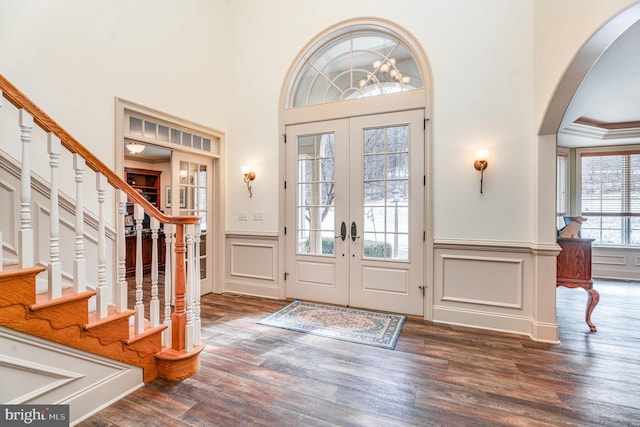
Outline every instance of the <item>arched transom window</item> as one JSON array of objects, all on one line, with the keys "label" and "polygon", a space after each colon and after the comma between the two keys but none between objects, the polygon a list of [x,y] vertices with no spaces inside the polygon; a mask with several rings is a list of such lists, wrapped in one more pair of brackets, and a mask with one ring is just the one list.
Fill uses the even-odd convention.
[{"label": "arched transom window", "polygon": [[419,69],[409,48],[394,34],[387,29],[365,28],[356,28],[324,41],[317,48],[311,50],[298,66],[289,100],[289,107],[299,107],[406,91],[421,88],[423,84]]}]

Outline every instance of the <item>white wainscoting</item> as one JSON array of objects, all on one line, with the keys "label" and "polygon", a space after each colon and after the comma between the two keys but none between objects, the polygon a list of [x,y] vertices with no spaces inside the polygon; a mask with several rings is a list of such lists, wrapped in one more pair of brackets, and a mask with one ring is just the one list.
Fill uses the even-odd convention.
[{"label": "white wainscoting", "polygon": [[279,247],[277,234],[247,234],[240,232],[227,232],[226,237],[226,262],[225,291],[228,292],[274,298],[280,298],[280,278],[278,259]]},{"label": "white wainscoting", "polygon": [[116,361],[44,340],[9,329],[0,327],[0,375],[3,383],[11,386],[0,387],[0,402],[8,404],[68,404],[70,409],[70,424],[73,425],[144,385],[142,369]]},{"label": "white wainscoting", "polygon": [[522,309],[523,280],[523,266],[524,260],[520,258],[503,258],[453,255],[446,255],[441,255],[443,278],[441,284],[440,300],[468,304],[473,304]]},{"label": "white wainscoting", "polygon": [[592,277],[597,278],[623,280],[640,281],[640,249],[592,247]]},{"label": "white wainscoting", "polygon": [[[555,261],[559,248],[556,244],[542,245],[514,242],[486,242],[437,239],[434,245],[433,321],[527,335],[539,341],[557,342],[557,326],[555,322]],[[552,301],[541,301],[545,297]]]}]

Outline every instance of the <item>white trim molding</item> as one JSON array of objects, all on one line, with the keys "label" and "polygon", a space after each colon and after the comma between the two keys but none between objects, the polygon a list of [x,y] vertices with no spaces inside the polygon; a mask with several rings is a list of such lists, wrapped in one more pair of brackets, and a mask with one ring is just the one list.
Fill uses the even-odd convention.
[{"label": "white trim molding", "polygon": [[549,304],[548,295],[555,295],[556,281],[556,258],[561,249],[554,243],[545,244],[526,242],[466,240],[437,238],[434,242],[434,254],[433,321],[437,322],[525,335],[537,341],[558,343],[558,329],[555,323],[555,299]]},{"label": "white trim molding", "polygon": [[225,287],[224,292],[257,296],[269,298],[284,298],[284,290],[280,277],[278,257],[279,253],[279,246],[278,235],[274,233],[257,233],[233,232],[226,235],[226,245]]}]

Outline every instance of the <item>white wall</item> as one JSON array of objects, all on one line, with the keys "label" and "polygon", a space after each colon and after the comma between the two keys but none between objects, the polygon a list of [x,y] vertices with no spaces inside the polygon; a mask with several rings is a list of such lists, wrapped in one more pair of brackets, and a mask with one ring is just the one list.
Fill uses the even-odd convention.
[{"label": "white wall", "polygon": [[[438,256],[448,256],[460,243],[477,257],[490,248],[513,253],[524,251],[536,256],[523,255],[522,307],[514,317],[538,319],[538,326],[554,329],[554,318],[553,239],[553,197],[554,157],[551,148],[539,146],[538,134],[548,106],[567,67],[580,48],[597,29],[631,1],[556,0],[398,0],[394,2],[371,0],[304,2],[296,0],[261,1],[255,0],[130,1],[66,0],[3,0],[0,4],[0,71],[109,165],[114,165],[114,96],[118,96],[226,132],[226,230],[234,235],[273,235],[278,232],[278,206],[281,135],[284,129],[278,129],[281,92],[290,63],[313,37],[341,20],[366,16],[381,17],[405,27],[423,46],[432,70],[433,108],[430,127],[433,150],[433,235],[438,243]],[[479,194],[479,173],[472,167],[476,148],[492,150],[485,176],[485,194]],[[238,167],[250,163],[257,173],[253,198],[249,198]],[[263,211],[263,221],[236,221],[239,212]],[[544,262],[536,258],[539,244],[547,244]],[[511,282],[505,272],[502,287]],[[480,308],[491,311],[491,303]],[[554,138],[542,138],[548,145]]]},{"label": "white wall", "polygon": [[224,31],[226,2],[222,0],[161,1],[147,0],[126,1],[66,0],[52,2],[45,0],[10,0],[0,2],[0,72],[64,128],[109,166],[114,167],[114,104],[117,96],[218,129],[227,128],[225,98],[227,70],[224,66],[226,54]]},{"label": "white wall", "polygon": [[[339,21],[360,16],[379,16],[396,22],[415,35],[425,49],[432,68],[434,95],[433,113],[435,237],[523,241],[533,241],[534,184],[531,157],[540,118],[567,64],[586,39],[607,19],[631,1],[589,1],[589,8],[580,0],[557,2],[551,0],[419,1],[400,0],[390,8],[388,2],[327,0],[322,2],[236,0],[232,2],[199,0],[189,2],[140,0],[132,2],[6,0],[0,3],[0,71],[110,166],[114,164],[114,96],[119,96],[227,132],[227,230],[278,232],[278,148],[283,130],[278,129],[278,106],[283,79],[294,57],[316,34]],[[472,165],[476,148],[491,149],[483,196],[478,193],[479,177]],[[238,167],[247,162],[255,167],[254,198],[248,198]],[[237,222],[237,211],[264,211],[264,221]]]}]

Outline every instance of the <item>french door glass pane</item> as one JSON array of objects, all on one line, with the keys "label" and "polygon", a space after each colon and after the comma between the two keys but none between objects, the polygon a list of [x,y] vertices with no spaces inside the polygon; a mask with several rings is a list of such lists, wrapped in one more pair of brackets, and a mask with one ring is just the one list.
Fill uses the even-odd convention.
[{"label": "french door glass pane", "polygon": [[364,197],[363,204],[364,232],[363,257],[368,258],[403,260],[409,260],[409,174],[408,125],[365,129],[363,136],[363,183]]},{"label": "french door glass pane", "polygon": [[200,218],[201,241],[199,246],[195,250],[199,249],[200,263],[200,278],[205,279],[207,275],[206,261],[207,255],[206,251],[207,213],[207,176],[208,172],[207,165],[188,161],[180,161],[180,167],[179,172],[180,180],[179,201],[180,215],[196,216]]},{"label": "french door glass pane", "polygon": [[321,133],[320,134],[308,135],[298,137],[297,148],[297,190],[296,194],[297,228],[296,232],[297,240],[297,254],[334,255],[334,197],[335,193],[334,180],[334,133]]}]

